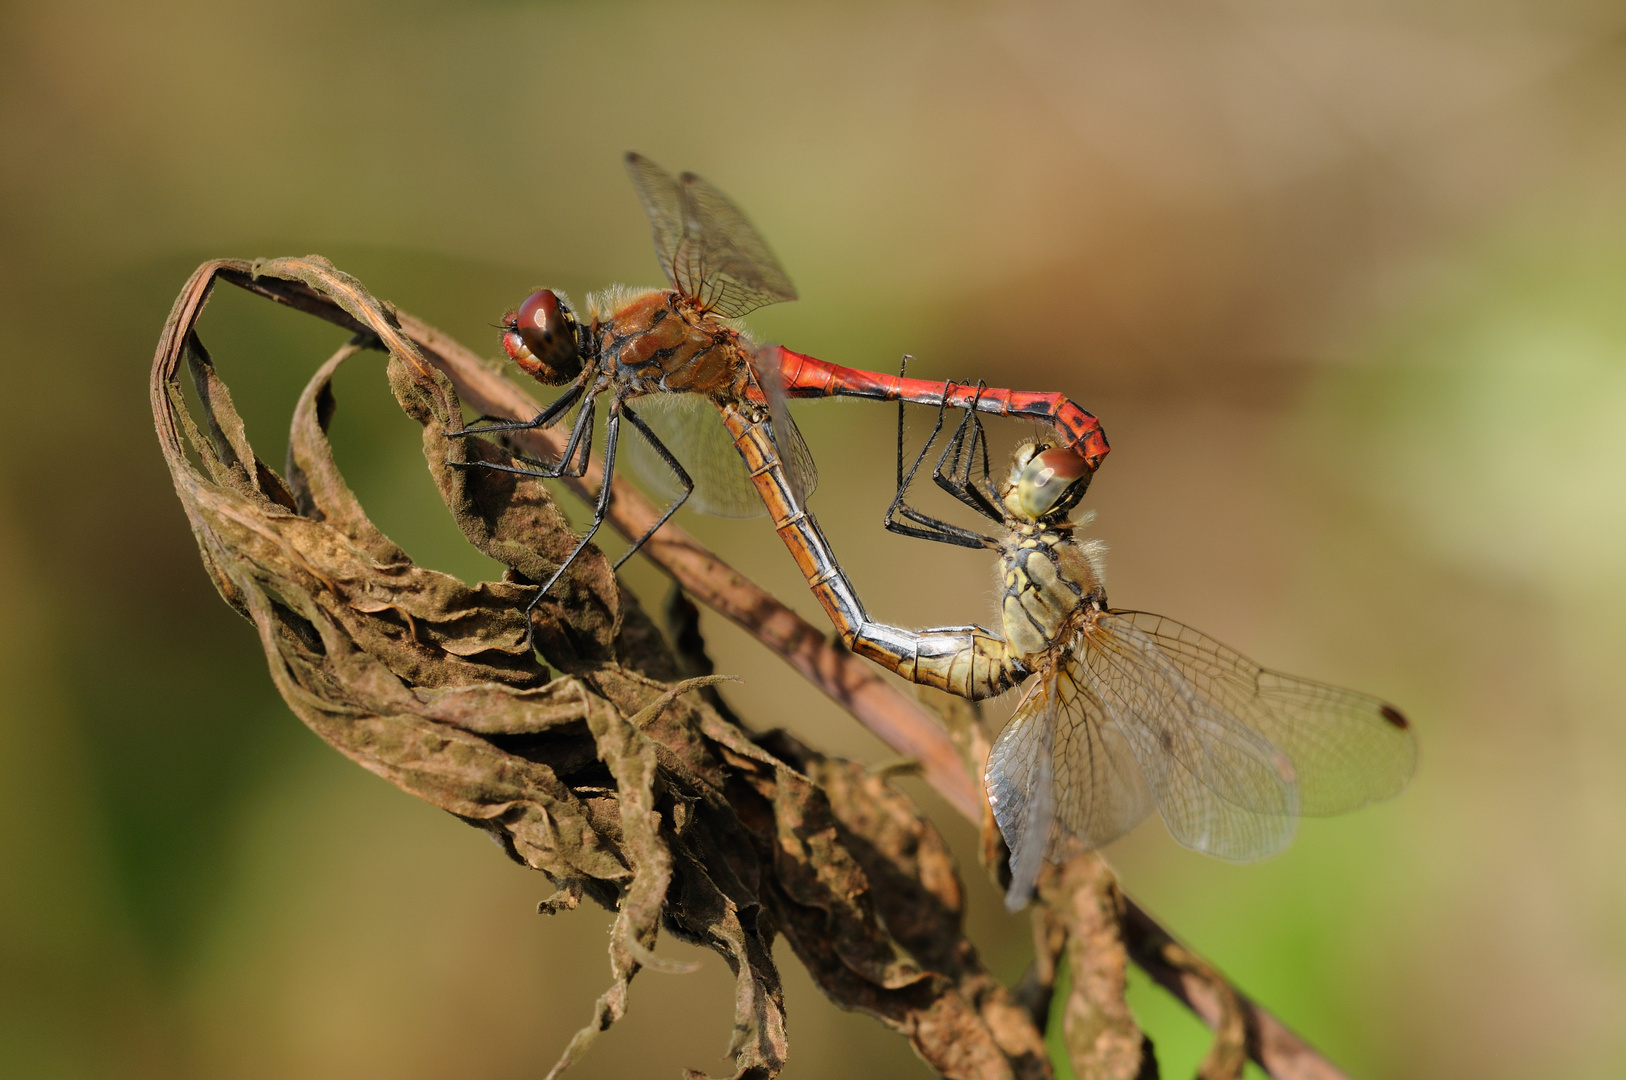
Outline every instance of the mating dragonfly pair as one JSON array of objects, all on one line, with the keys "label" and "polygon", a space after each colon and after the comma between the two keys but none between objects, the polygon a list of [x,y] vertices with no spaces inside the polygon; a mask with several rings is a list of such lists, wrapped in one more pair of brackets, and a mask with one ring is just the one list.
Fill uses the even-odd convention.
[{"label": "mating dragonfly pair", "polygon": [[[623,420],[638,432],[629,457],[671,505],[621,559],[622,563],[684,504],[733,517],[765,510],[846,645],[905,678],[975,700],[1028,684],[989,756],[985,780],[996,821],[1012,852],[1008,907],[1025,904],[1043,864],[1075,840],[1093,849],[1126,832],[1156,808],[1179,843],[1226,860],[1243,861],[1274,853],[1291,841],[1298,816],[1340,813],[1397,794],[1415,769],[1415,741],[1402,714],[1376,698],[1269,671],[1198,632],[1161,616],[1109,608],[1102,583],[1101,546],[1079,534],[1092,516],[1076,510],[1109,447],[1095,417],[1061,395],[879,375],[754,342],[732,321],[766,304],[795,299],[795,290],[760,235],[725,195],[691,173],[676,179],[647,159],[629,153],[627,166],[649,219],[669,289],[612,289],[588,297],[584,319],[557,290],[539,289],[504,320],[503,348],[521,370],[565,391],[533,420],[475,425],[455,435],[496,434],[551,426],[578,409],[560,460],[483,466],[538,477],[583,476],[588,466],[598,400],[608,400],[602,487],[591,523],[576,548],[530,602],[528,614],[596,533],[609,508]],[[1001,564],[1000,629],[973,625],[912,631],[870,619],[805,503],[817,479],[812,459],[784,404],[787,398],[846,396],[899,402],[898,488],[884,526],[906,536],[996,551]],[[907,493],[943,430],[950,407],[966,410],[931,469],[934,483],[997,527],[989,536],[929,516],[906,503]],[[993,480],[980,412],[1039,420],[1057,433],[1019,445],[1007,476]],[[902,403],[936,405],[938,423],[911,466],[904,470]]]}]

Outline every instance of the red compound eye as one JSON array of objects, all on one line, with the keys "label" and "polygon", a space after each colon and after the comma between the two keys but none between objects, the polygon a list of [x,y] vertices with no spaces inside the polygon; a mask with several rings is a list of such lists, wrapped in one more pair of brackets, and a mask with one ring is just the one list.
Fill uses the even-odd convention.
[{"label": "red compound eye", "polygon": [[508,329],[503,338],[505,350],[518,366],[545,384],[558,385],[576,377],[582,366],[577,343],[576,321],[568,305],[552,290],[543,289],[532,293],[506,323]]}]

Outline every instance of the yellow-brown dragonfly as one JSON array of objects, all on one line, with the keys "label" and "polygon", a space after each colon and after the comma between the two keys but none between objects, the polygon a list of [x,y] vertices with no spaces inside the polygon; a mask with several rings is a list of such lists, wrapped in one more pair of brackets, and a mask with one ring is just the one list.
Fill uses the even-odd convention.
[{"label": "yellow-brown dragonfly", "polygon": [[1415,771],[1416,744],[1408,722],[1398,710],[1377,698],[1262,668],[1233,650],[1163,615],[1109,608],[1102,580],[1102,546],[1079,533],[1094,514],[1076,514],[1089,468],[1074,450],[1039,439],[1021,443],[1004,480],[991,482],[981,421],[968,411],[932,470],[936,484],[998,527],[998,535],[985,535],[924,514],[905,503],[906,494],[942,427],[942,417],[907,474],[903,469],[901,409],[897,492],[886,526],[903,535],[998,551],[1001,564],[1000,635],[974,626],[912,633],[893,628],[853,648],[910,679],[978,700],[1033,678],[991,750],[984,778],[997,823],[1011,850],[1010,908],[1026,903],[1044,859],[1058,856],[1071,837],[1092,849],[1125,833],[1156,808],[1177,842],[1225,860],[1248,861],[1274,853],[1291,841],[1298,816],[1338,814],[1397,794]]}]

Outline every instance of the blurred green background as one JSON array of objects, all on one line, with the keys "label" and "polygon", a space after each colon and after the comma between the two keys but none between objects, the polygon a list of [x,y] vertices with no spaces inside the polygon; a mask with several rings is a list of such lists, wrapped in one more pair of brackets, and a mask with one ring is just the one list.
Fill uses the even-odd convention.
[{"label": "blurred green background", "polygon": [[[323,253],[388,299],[496,356],[495,322],[532,287],[661,283],[620,156],[628,147],[708,177],[745,207],[790,270],[803,299],[751,316],[758,334],[838,362],[891,370],[906,350],[920,373],[1064,391],[1100,415],[1115,449],[1091,491],[1115,603],[1181,617],[1271,666],[1372,691],[1405,707],[1422,738],[1420,774],[1400,800],[1343,819],[1307,823],[1289,854],[1256,866],[1228,867],[1176,848],[1155,820],[1109,851],[1127,890],[1358,1077],[1612,1077],[1626,1056],[1626,469],[1626,12],[1621,5],[1503,0],[851,4],[17,3],[0,6],[0,354],[8,409],[0,438],[0,1076],[35,1078],[540,1076],[607,982],[605,914],[534,915],[547,886],[466,827],[342,760],[303,729],[273,692],[257,642],[207,582],[152,436],[144,389],[153,345],[176,290],[204,257]],[[818,402],[798,412],[825,478],[814,505],[874,615],[914,626],[991,617],[987,556],[885,535],[892,409]],[[448,523],[374,357],[359,358],[338,380],[337,453],[376,521],[423,562],[475,578],[493,573]],[[700,974],[641,976],[628,1015],[570,1074],[585,1080],[725,1068],[731,984],[718,957],[667,944],[704,962]],[[296,392],[341,333],[221,287],[202,327],[264,458],[280,462]],[[740,633],[710,617],[705,625],[733,702],[756,725],[787,725],[821,748],[876,762],[887,751]],[[826,1004],[786,953],[792,1078],[926,1074],[900,1039]],[[1026,918],[1009,918],[971,860],[972,832],[916,788],[966,858],[973,930],[998,974],[1014,979],[1030,955]],[[685,526],[812,618],[819,613],[765,523],[685,518]],[[1159,991],[1137,981],[1131,995],[1172,1076],[1190,1075],[1204,1032]],[[636,559],[627,581],[653,604],[665,581]]]}]

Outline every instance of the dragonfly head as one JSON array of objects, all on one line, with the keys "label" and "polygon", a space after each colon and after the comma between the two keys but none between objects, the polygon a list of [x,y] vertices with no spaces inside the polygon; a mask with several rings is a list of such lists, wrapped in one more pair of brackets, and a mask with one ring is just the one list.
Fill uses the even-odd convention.
[{"label": "dragonfly head", "polygon": [[582,369],[577,320],[566,299],[554,290],[542,289],[533,293],[514,311],[505,316],[502,341],[505,352],[523,370],[545,385],[561,385],[576,377]]},{"label": "dragonfly head", "polygon": [[1044,443],[1028,442],[1018,448],[1004,498],[1007,509],[1021,517],[1036,522],[1064,518],[1078,503],[1086,491],[1092,472],[1083,456],[1063,446],[1048,446]]}]

